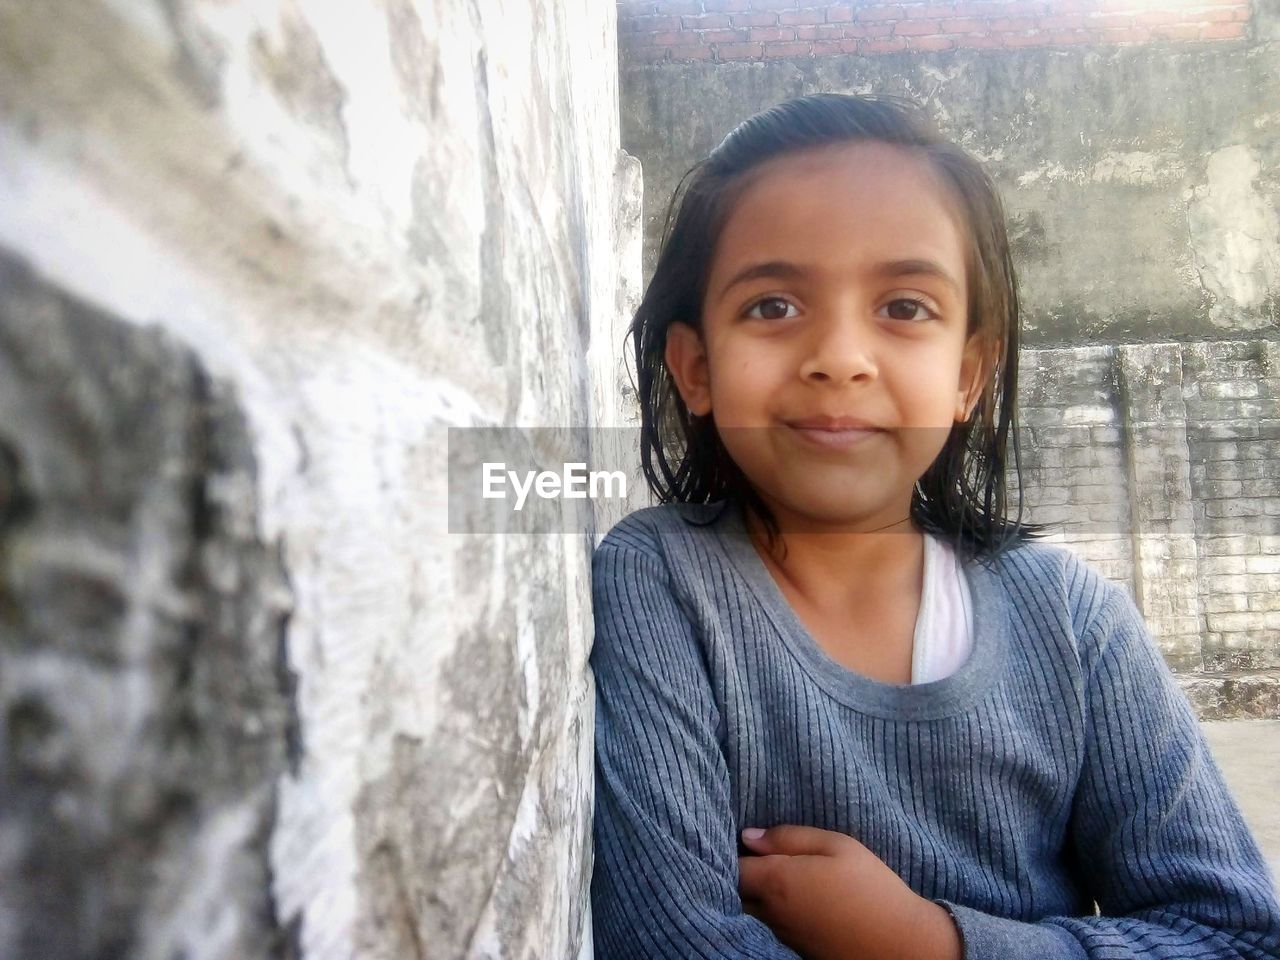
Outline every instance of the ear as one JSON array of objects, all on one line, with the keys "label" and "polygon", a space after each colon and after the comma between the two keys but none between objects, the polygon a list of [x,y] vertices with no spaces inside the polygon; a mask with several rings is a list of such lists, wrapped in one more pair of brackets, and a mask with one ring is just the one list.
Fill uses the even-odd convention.
[{"label": "ear", "polygon": [[984,388],[994,368],[996,347],[989,343],[987,338],[979,333],[974,333],[969,336],[966,342],[962,358],[955,411],[955,422],[968,422],[982,394]]},{"label": "ear", "polygon": [[712,407],[709,378],[709,366],[705,347],[700,332],[690,325],[680,322],[673,322],[668,327],[664,357],[666,365],[686,406],[691,414],[702,416],[710,412]]}]

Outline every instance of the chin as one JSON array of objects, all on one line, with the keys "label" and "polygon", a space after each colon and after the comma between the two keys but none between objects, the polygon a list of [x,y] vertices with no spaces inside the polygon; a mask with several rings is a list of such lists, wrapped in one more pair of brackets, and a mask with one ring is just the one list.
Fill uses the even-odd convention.
[{"label": "chin", "polygon": [[[814,489],[789,489],[786,494],[771,498],[797,522],[836,529],[865,526],[869,523],[883,525],[905,517],[910,510],[897,505],[900,498],[869,496],[865,484],[859,484],[856,489],[841,490],[830,485]],[[778,516],[783,532],[787,532],[788,518]]]}]

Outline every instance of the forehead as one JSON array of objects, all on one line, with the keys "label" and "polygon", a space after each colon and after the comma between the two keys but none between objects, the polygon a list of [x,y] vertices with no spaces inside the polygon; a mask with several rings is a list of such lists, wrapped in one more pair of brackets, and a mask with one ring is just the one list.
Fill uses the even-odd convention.
[{"label": "forehead", "polygon": [[712,275],[763,255],[839,270],[861,259],[934,259],[956,270],[963,278],[966,243],[960,210],[953,192],[924,157],[914,151],[877,141],[827,146],[776,157],[747,174],[718,239],[712,266]]}]

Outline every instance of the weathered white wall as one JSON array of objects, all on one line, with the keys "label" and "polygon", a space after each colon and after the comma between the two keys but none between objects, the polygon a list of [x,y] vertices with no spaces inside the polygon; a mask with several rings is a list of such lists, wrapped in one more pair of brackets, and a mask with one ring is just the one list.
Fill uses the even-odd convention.
[{"label": "weathered white wall", "polygon": [[0,247],[52,289],[86,300],[127,326],[158,325],[219,383],[246,420],[257,503],[250,534],[280,555],[292,598],[285,645],[302,751],[294,772],[281,775],[268,839],[207,823],[189,845],[208,855],[188,862],[180,924],[166,902],[140,905],[133,957],[238,957],[244,923],[219,896],[231,879],[227,850],[264,842],[280,939],[305,958],[569,957],[590,954],[588,906],[593,695],[585,667],[590,640],[589,537],[447,534],[444,445],[448,426],[630,423],[619,389],[621,332],[639,280],[639,167],[619,149],[614,4],[582,0],[387,0],[373,5],[304,0],[0,0]]}]

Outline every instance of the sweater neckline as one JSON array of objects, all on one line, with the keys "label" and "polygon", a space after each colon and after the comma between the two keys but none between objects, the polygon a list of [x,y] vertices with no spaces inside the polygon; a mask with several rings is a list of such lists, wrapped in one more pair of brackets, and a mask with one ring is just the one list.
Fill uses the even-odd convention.
[{"label": "sweater neckline", "polygon": [[751,594],[775,627],[793,658],[818,686],[839,703],[862,713],[893,720],[926,720],[958,715],[980,701],[998,683],[1007,648],[1008,619],[1004,592],[994,572],[979,563],[967,561],[960,568],[970,588],[973,613],[973,645],[969,656],[956,672],[938,680],[920,684],[887,683],[850,670],[825,652],[793,609],[750,540],[740,505],[732,505],[714,529],[730,562],[751,587]]}]

